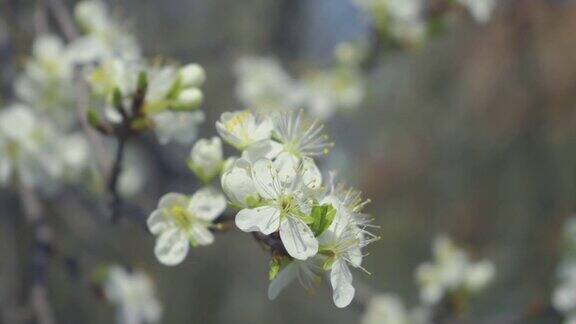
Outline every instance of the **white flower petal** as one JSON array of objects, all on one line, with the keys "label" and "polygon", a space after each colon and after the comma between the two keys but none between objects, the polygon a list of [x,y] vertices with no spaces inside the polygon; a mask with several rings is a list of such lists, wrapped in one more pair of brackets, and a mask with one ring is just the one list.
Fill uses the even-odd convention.
[{"label": "white flower petal", "polygon": [[235,162],[233,166],[222,175],[221,180],[221,184],[224,191],[233,203],[241,207],[247,207],[247,203],[250,198],[257,200],[259,196],[254,185],[251,174],[250,166],[249,162],[243,159],[240,159]]},{"label": "white flower petal", "polygon": [[163,195],[160,200],[158,206],[160,208],[168,208],[177,205],[185,204],[188,198],[186,195],[177,193],[168,193],[164,195]]},{"label": "white flower petal", "polygon": [[167,229],[171,222],[169,218],[163,209],[154,210],[147,220],[147,224],[148,228],[152,234],[157,235],[163,231]]},{"label": "white flower petal", "polygon": [[281,193],[282,188],[279,182],[277,170],[269,159],[260,159],[253,164],[252,171],[252,177],[254,181],[254,185],[260,196],[266,199],[273,199],[278,197]]},{"label": "white flower petal", "polygon": [[330,274],[330,278],[331,284],[333,288],[333,298],[334,302],[337,307],[341,308],[345,307],[349,305],[353,298],[355,293],[355,289],[352,285],[352,275],[345,261],[340,259],[337,259],[332,266]]},{"label": "white flower petal", "polygon": [[194,216],[202,220],[211,221],[215,219],[225,210],[227,205],[225,197],[221,194],[209,188],[199,189],[191,198],[188,208]]},{"label": "white flower petal", "polygon": [[300,161],[297,157],[287,152],[281,152],[274,161],[274,165],[278,171],[278,175],[281,181],[285,183],[291,183],[295,178],[297,174]]},{"label": "white flower petal", "polygon": [[276,157],[280,153],[282,149],[282,145],[275,141],[269,139],[265,139],[256,142],[252,144],[242,153],[242,157],[250,162],[254,162],[262,158],[272,159]]},{"label": "white flower petal", "polygon": [[160,262],[166,265],[176,265],[182,262],[188,253],[189,247],[189,243],[187,235],[185,232],[177,228],[171,228],[161,233],[156,242],[154,253]]},{"label": "white flower petal", "polygon": [[282,221],[280,228],[280,237],[288,253],[293,257],[300,260],[304,260],[315,255],[318,251],[318,242],[314,236],[313,232],[310,229],[302,220],[293,217],[289,217]]},{"label": "white flower petal", "polygon": [[190,236],[196,244],[203,245],[203,246],[207,245],[212,244],[214,240],[214,236],[212,232],[211,232],[204,226],[198,224],[194,226],[193,226],[190,231]]},{"label": "white flower petal", "polygon": [[276,299],[280,292],[292,282],[298,275],[299,269],[298,271],[298,266],[295,261],[289,264],[282,269],[278,274],[275,279],[270,282],[268,289],[268,299],[272,300]]},{"label": "white flower petal", "polygon": [[306,157],[302,157],[302,181],[308,188],[313,189],[320,189],[322,182],[322,176],[320,171],[315,162],[312,158]]},{"label": "white flower petal", "polygon": [[275,207],[269,206],[262,206],[252,209],[243,209],[236,215],[235,222],[237,227],[243,231],[247,232],[258,231],[266,235],[268,235],[278,230],[280,223],[280,210]]}]

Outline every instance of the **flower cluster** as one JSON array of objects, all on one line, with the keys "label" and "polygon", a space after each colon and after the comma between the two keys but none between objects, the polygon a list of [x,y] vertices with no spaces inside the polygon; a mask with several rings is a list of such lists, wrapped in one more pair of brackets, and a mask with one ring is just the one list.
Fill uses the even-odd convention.
[{"label": "flower cluster", "polygon": [[462,294],[466,295],[479,293],[493,280],[495,273],[495,269],[493,264],[487,260],[475,262],[471,261],[466,252],[456,247],[452,241],[446,236],[440,235],[434,239],[432,250],[433,250],[434,262],[427,262],[420,265],[416,271],[416,277],[417,281],[420,285],[420,296],[423,303],[427,305],[436,305],[449,295]]},{"label": "flower cluster", "polygon": [[[438,22],[435,20],[440,18],[437,13],[432,17],[428,17],[427,12],[430,8],[438,4],[433,1],[421,0],[354,0],[358,7],[370,17],[376,29],[384,36],[398,42],[411,46],[416,46],[422,43],[429,34],[433,34]],[[454,1],[446,1],[441,10],[447,12],[451,9],[458,9],[463,6],[478,23],[485,23],[490,19],[497,4],[497,0],[458,0]]]},{"label": "flower cluster", "polygon": [[306,289],[312,289],[322,272],[328,272],[334,293],[334,302],[339,307],[346,307],[352,300],[355,292],[349,267],[361,268],[363,255],[361,249],[377,238],[367,231],[371,219],[361,211],[367,201],[362,201],[359,192],[334,185],[324,186],[321,173],[314,158],[327,154],[333,145],[322,131],[323,127],[316,121],[306,120],[302,112],[291,111],[258,115],[251,111],[238,111],[224,114],[215,126],[224,141],[241,151],[241,156],[222,175],[221,184],[232,205],[239,210],[235,218],[236,226],[243,231],[260,233],[263,239],[276,242],[270,272],[269,298],[274,299],[284,287],[297,277]]},{"label": "flower cluster", "polygon": [[203,112],[198,110],[203,100],[203,95],[199,87],[205,82],[205,73],[202,67],[196,64],[190,64],[180,67],[171,65],[147,64],[141,60],[137,61],[131,61],[119,59],[104,60],[98,67],[90,71],[88,79],[90,83],[95,104],[100,107],[106,116],[106,122],[101,122],[99,117],[95,117],[95,127],[102,127],[106,124],[112,124],[111,128],[130,120],[129,127],[136,131],[150,128],[154,129],[160,142],[164,144],[173,141],[183,144],[190,144],[196,137],[196,127],[205,120]]},{"label": "flower cluster", "polygon": [[106,272],[106,278],[103,285],[104,297],[118,308],[116,317],[117,323],[128,324],[159,323],[162,315],[162,306],[156,295],[154,284],[149,276],[144,272],[140,270],[129,271],[123,267],[117,265],[113,265],[108,268]]},{"label": "flower cluster", "polygon": [[576,217],[572,217],[565,222],[563,237],[563,257],[560,265],[558,268],[559,283],[553,293],[552,298],[552,306],[561,313],[565,319],[565,323],[574,323],[576,320]]},{"label": "flower cluster", "polygon": [[[107,59],[118,58],[137,58],[139,51],[137,44],[121,25],[111,18],[109,12],[101,1],[81,1],[76,5],[75,14],[77,21],[83,28],[83,35],[67,43],[55,35],[47,34],[38,36],[33,42],[32,54],[26,61],[14,84],[15,101],[1,110],[0,141],[0,183],[5,183],[12,180],[25,181],[31,185],[46,190],[52,190],[59,187],[62,182],[94,181],[94,177],[89,176],[94,169],[89,155],[90,151],[87,140],[79,130],[79,121],[75,112],[78,103],[76,97],[78,76],[76,72],[86,73]],[[131,166],[127,166],[126,171],[133,174],[138,171]]]}]

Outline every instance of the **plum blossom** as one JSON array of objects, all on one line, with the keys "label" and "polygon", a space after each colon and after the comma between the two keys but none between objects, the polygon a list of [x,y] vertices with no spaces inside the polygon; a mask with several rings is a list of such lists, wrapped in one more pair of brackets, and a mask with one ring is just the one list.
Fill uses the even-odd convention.
[{"label": "plum blossom", "polygon": [[190,154],[189,165],[195,175],[206,183],[208,183],[221,172],[224,162],[223,160],[222,143],[219,137],[214,137],[210,139],[201,139],[196,142],[193,147]]},{"label": "plum blossom", "polygon": [[117,307],[116,318],[117,323],[122,324],[132,324],[159,323],[162,315],[162,306],[156,295],[154,283],[146,273],[140,270],[136,270],[131,272],[120,266],[115,265],[108,268],[107,278],[104,284],[104,293],[107,299]]},{"label": "plum blossom", "polygon": [[147,222],[150,232],[158,237],[154,251],[156,256],[160,262],[166,265],[176,265],[182,262],[188,252],[190,245],[209,245],[215,240],[211,230],[213,222],[226,208],[226,201],[224,196],[210,188],[205,188],[198,191],[190,197],[182,194],[174,193],[165,194],[160,200],[157,209],[152,212]]},{"label": "plum blossom", "polygon": [[393,294],[388,293],[384,294],[377,294],[370,299],[361,321],[362,324],[427,324],[432,323],[430,310],[422,307],[417,307],[410,309],[407,308],[399,297]]},{"label": "plum blossom", "polygon": [[458,0],[458,3],[467,8],[467,9],[476,22],[481,23],[485,23],[489,21],[496,6],[498,0]]},{"label": "plum blossom", "polygon": [[276,59],[269,57],[246,57],[239,59],[235,66],[236,75],[238,80],[236,90],[237,97],[243,103],[245,107],[251,107],[259,111],[267,112],[283,110],[287,107],[296,107],[301,103],[302,95],[301,87],[296,80],[291,77],[284,69]]},{"label": "plum blossom", "polygon": [[251,169],[251,176],[255,188],[262,200],[257,208],[245,208],[239,211],[235,220],[237,227],[246,232],[258,231],[266,235],[279,231],[280,237],[288,253],[295,259],[304,260],[315,255],[318,251],[318,242],[308,224],[311,220],[309,216],[312,208],[313,200],[306,194],[304,185],[301,177],[296,177],[288,181],[281,181],[278,171],[270,160],[264,158],[255,162]]},{"label": "plum blossom", "polygon": [[28,106],[21,104],[14,104],[0,110],[0,183],[5,183],[9,181],[15,176],[19,180],[34,186],[45,184],[54,185],[53,180],[60,178],[64,172],[63,164],[54,146],[58,138],[54,128],[47,119],[42,119]]},{"label": "plum blossom", "polygon": [[420,294],[422,302],[428,305],[434,305],[441,301],[446,294],[455,292],[461,289],[470,293],[477,293],[481,291],[493,280],[495,273],[494,265],[489,261],[484,260],[476,262],[471,261],[466,253],[462,250],[456,247],[452,241],[445,235],[441,235],[436,237],[433,243],[433,248],[434,262],[427,262],[420,265],[416,270],[416,278],[421,287]]},{"label": "plum blossom", "polygon": [[269,118],[259,119],[252,111],[244,110],[245,111],[226,112],[222,114],[220,120],[216,122],[216,129],[223,140],[234,147],[239,150],[244,150],[252,144],[259,141],[269,139],[271,135],[273,127],[273,123]]}]

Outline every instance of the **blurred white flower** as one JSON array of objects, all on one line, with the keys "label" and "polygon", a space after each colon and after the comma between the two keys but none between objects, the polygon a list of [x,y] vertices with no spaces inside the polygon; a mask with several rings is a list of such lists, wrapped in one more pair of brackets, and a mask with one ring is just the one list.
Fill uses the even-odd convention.
[{"label": "blurred white flower", "polygon": [[0,110],[0,180],[5,183],[15,176],[20,180],[34,186],[45,184],[53,184],[52,181],[62,176],[64,170],[61,158],[59,157],[55,146],[58,141],[54,128],[47,119],[39,118],[31,108],[22,104],[14,104],[10,106]]},{"label": "blurred white flower", "polygon": [[69,45],[68,52],[69,58],[74,62],[82,64],[101,61],[106,59],[117,58],[132,60],[140,58],[140,49],[135,39],[128,33],[126,29],[113,18],[105,4],[100,1],[80,1],[76,6],[74,10],[74,14],[77,21],[85,34],[75,40]]},{"label": "blurred white flower", "polygon": [[423,18],[424,0],[355,0],[358,6],[371,17],[375,25],[381,30],[389,33],[398,40],[411,44],[418,44],[423,40],[426,30],[426,24]]},{"label": "blurred white flower", "polygon": [[253,112],[248,110],[242,110],[244,111],[226,112],[221,115],[220,120],[216,122],[216,129],[223,140],[234,147],[239,150],[243,150],[252,144],[259,141],[269,139],[271,135],[273,127],[273,124],[271,120],[267,118],[261,120],[255,116]]},{"label": "blurred white flower", "polygon": [[327,119],[333,116],[335,112],[339,110],[346,111],[352,111],[357,109],[364,98],[365,94],[365,87],[364,80],[360,72],[356,67],[343,66],[309,73],[303,77],[302,83],[305,93],[304,104],[312,115],[322,119]]},{"label": "blurred white flower", "polygon": [[457,0],[460,4],[467,8],[473,18],[479,23],[485,23],[489,21],[495,8],[497,4],[497,0]]},{"label": "blurred white flower", "polygon": [[318,243],[312,231],[306,223],[310,222],[309,216],[311,211],[313,201],[305,192],[303,184],[300,177],[296,177],[290,182],[281,181],[277,170],[269,159],[261,159],[254,163],[251,170],[253,183],[258,193],[263,200],[258,207],[242,209],[236,216],[235,220],[237,227],[246,232],[258,231],[266,235],[279,231],[280,237],[288,253],[293,257],[300,260],[304,260],[315,255],[318,251]]},{"label": "blurred white flower", "polygon": [[190,154],[189,165],[196,175],[198,177],[206,183],[209,183],[213,178],[219,174],[223,166],[223,160],[222,143],[219,137],[214,137],[210,139],[201,139],[196,142],[193,147]]},{"label": "blurred white flower", "polygon": [[23,71],[18,76],[14,84],[14,90],[19,100],[42,112],[63,126],[67,127],[74,118],[74,114],[69,111],[74,107],[73,67],[72,63],[68,58],[65,52],[66,50],[61,39],[53,35],[43,35],[34,40],[32,52],[32,56],[26,60]]},{"label": "blurred white flower", "polygon": [[292,79],[282,67],[278,61],[270,57],[244,57],[237,62],[235,66],[235,71],[238,79],[236,93],[238,97],[245,107],[266,112],[288,109],[298,106],[301,101],[302,92],[296,81]]},{"label": "blurred white flower", "polygon": [[154,123],[154,129],[160,143],[163,144],[173,141],[180,144],[188,144],[192,142],[196,139],[199,125],[204,122],[205,118],[203,111],[194,111],[190,112],[186,111],[164,111],[152,116]]},{"label": "blurred white flower", "polygon": [[401,299],[394,295],[390,294],[380,294],[382,295],[377,295],[371,298],[368,304],[362,319],[362,324],[414,324],[409,321],[407,311]]},{"label": "blurred white flower", "polygon": [[495,275],[495,269],[493,264],[488,261],[472,262],[464,251],[457,248],[447,236],[441,235],[436,237],[433,243],[433,248],[434,262],[428,262],[419,266],[416,271],[416,278],[420,286],[420,295],[422,302],[428,305],[434,305],[441,301],[445,294],[458,291],[459,289],[463,289],[469,293],[477,293],[483,290],[493,279]]},{"label": "blurred white flower", "polygon": [[116,318],[118,324],[133,324],[156,323],[160,321],[162,314],[162,306],[156,295],[154,284],[149,276],[142,271],[137,270],[133,272],[128,272],[125,268],[118,266],[111,266],[108,270],[107,279],[104,285],[104,292],[107,299],[117,307],[117,313]]},{"label": "blurred white flower", "polygon": [[189,250],[189,245],[208,245],[213,242],[214,237],[210,230],[212,223],[226,208],[226,201],[224,196],[209,188],[205,188],[198,191],[190,197],[182,194],[174,193],[168,193],[161,198],[157,209],[149,216],[147,223],[149,229],[153,234],[158,236],[154,252],[159,261],[166,265],[176,265],[182,262]]},{"label": "blurred white flower", "polygon": [[85,171],[89,164],[90,152],[89,144],[83,134],[79,133],[74,133],[64,136],[60,140],[60,145],[57,145],[58,153],[62,160],[65,168],[64,171],[67,178],[71,180],[77,179],[83,171]]}]

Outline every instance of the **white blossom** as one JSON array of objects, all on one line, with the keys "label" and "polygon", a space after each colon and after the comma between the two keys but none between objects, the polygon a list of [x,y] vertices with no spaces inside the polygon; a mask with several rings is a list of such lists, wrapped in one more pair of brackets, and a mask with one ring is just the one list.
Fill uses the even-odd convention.
[{"label": "white blossom", "polygon": [[54,146],[57,141],[57,135],[53,127],[48,120],[39,118],[31,108],[22,104],[14,104],[1,110],[0,111],[0,181],[5,183],[15,176],[20,180],[34,186],[45,184],[54,185],[53,181],[61,177],[64,171],[62,162]]},{"label": "white blossom", "polygon": [[497,4],[497,0],[457,0],[460,4],[467,8],[473,18],[479,23],[485,23],[489,21],[495,8]]},{"label": "white blossom", "polygon": [[318,250],[318,243],[312,231],[307,224],[313,203],[312,199],[306,195],[301,177],[296,177],[288,181],[281,181],[277,170],[269,159],[261,159],[254,163],[251,170],[251,174],[254,186],[262,199],[258,207],[242,209],[236,216],[236,226],[246,232],[258,231],[266,235],[279,231],[280,237],[288,253],[293,257],[300,260],[304,260],[315,255]]},{"label": "white blossom", "polygon": [[140,49],[134,37],[128,33],[126,29],[113,18],[105,4],[101,1],[93,1],[80,1],[76,6],[74,10],[74,15],[84,34],[73,41],[69,46],[68,51],[68,55],[74,62],[83,64],[115,58],[130,60],[140,59]]},{"label": "white blossom", "polygon": [[422,302],[428,305],[434,305],[441,301],[447,293],[455,292],[460,289],[464,289],[470,293],[477,293],[484,289],[493,279],[495,274],[495,270],[493,264],[487,261],[472,262],[464,251],[457,248],[449,238],[443,235],[439,235],[433,242],[433,248],[434,262],[430,262],[424,263],[417,268],[416,273],[416,278],[420,286],[420,295]]},{"label": "white blossom", "polygon": [[258,111],[270,112],[271,111],[283,110],[289,107],[296,107],[301,103],[302,95],[301,87],[283,68],[278,61],[270,57],[244,57],[237,62],[235,66],[235,70],[238,80],[236,91],[238,97],[245,107],[249,107]]},{"label": "white blossom", "polygon": [[214,221],[226,208],[226,200],[222,195],[209,188],[205,188],[198,191],[190,197],[182,194],[174,193],[168,193],[161,198],[157,208],[150,216],[147,222],[149,230],[158,237],[154,251],[156,256],[161,263],[168,265],[176,265],[182,262],[189,250],[189,245],[209,245],[214,241],[214,237],[210,230]]},{"label": "white blossom", "polygon": [[271,120],[267,118],[261,120],[252,112],[248,110],[242,111],[228,112],[222,113],[220,120],[216,122],[216,129],[223,140],[239,150],[243,150],[252,144],[259,141],[269,139],[271,135],[273,127],[273,124]]},{"label": "white blossom", "polygon": [[104,292],[107,299],[117,307],[117,312],[116,319],[118,324],[133,324],[156,323],[160,321],[162,314],[162,306],[156,295],[154,284],[149,276],[142,271],[138,270],[131,272],[120,266],[111,266],[108,270],[107,279],[104,285]]},{"label": "white blossom", "polygon": [[390,294],[382,294],[372,297],[369,301],[366,310],[362,318],[362,324],[414,324],[409,321],[408,313],[401,299],[394,295]]},{"label": "white blossom", "polygon": [[203,111],[195,111],[191,112],[185,111],[180,112],[168,111],[164,111],[152,116],[155,125],[154,129],[160,143],[163,144],[173,141],[180,144],[188,144],[192,142],[196,139],[199,125],[204,122],[205,118]]},{"label": "white blossom", "polygon": [[229,198],[233,205],[241,208],[252,207],[259,203],[260,197],[252,179],[251,163],[244,159],[239,159],[234,162],[232,166],[222,174],[221,181],[221,185],[228,198]]},{"label": "white blossom", "polygon": [[219,174],[223,167],[223,160],[222,143],[219,137],[214,137],[210,139],[201,139],[196,142],[191,150],[189,164],[191,168],[200,179],[207,183],[211,181],[216,176]]}]

